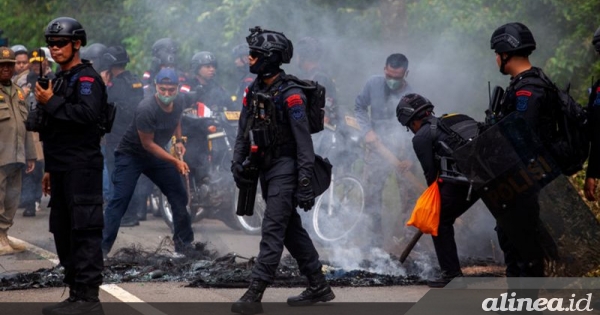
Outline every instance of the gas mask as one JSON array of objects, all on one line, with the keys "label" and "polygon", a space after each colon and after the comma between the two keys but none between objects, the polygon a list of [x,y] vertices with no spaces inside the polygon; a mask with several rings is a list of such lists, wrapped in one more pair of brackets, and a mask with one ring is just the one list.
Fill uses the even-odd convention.
[{"label": "gas mask", "polygon": [[281,63],[279,54],[273,53],[269,56],[261,55],[255,63],[249,67],[250,72],[259,76],[268,78],[280,72],[280,68],[279,67]]}]

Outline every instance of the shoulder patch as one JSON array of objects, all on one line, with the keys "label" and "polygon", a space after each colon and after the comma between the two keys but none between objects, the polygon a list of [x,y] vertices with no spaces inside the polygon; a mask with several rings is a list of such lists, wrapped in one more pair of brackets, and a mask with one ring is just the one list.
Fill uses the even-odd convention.
[{"label": "shoulder patch", "polygon": [[82,82],[89,82],[91,83],[95,81],[96,80],[92,77],[87,76],[83,76],[79,78],[79,81]]},{"label": "shoulder patch", "polygon": [[516,110],[522,112],[527,110],[528,109],[528,105],[529,99],[530,98],[532,94],[530,91],[524,90],[520,90],[516,92],[517,99],[516,100]]},{"label": "shoulder patch", "polygon": [[290,108],[295,106],[303,104],[300,94],[293,94],[286,98],[287,107]]},{"label": "shoulder patch", "polygon": [[301,106],[294,106],[290,108],[290,113],[293,120],[298,121],[304,119],[306,116],[304,108]]},{"label": "shoulder patch", "polygon": [[80,94],[83,95],[91,95],[92,93],[92,82],[84,81],[80,83]]},{"label": "shoulder patch", "polygon": [[19,100],[25,100],[25,98],[21,90],[19,89],[18,88],[17,92]]},{"label": "shoulder patch", "polygon": [[141,82],[137,82],[132,84],[132,88],[135,89],[142,88],[143,86]]}]

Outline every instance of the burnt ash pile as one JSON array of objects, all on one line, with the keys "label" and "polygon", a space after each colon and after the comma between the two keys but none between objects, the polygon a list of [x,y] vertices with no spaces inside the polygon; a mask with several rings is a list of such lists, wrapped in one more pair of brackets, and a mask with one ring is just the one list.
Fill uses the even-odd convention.
[{"label": "burnt ash pile", "polygon": [[[188,287],[216,288],[245,288],[249,285],[250,273],[256,258],[241,257],[232,252],[221,257],[214,251],[208,250],[206,243],[195,243],[193,248],[183,257],[178,257],[161,245],[157,251],[146,251],[137,246],[121,249],[105,262],[104,275],[104,283],[143,282],[188,282]],[[360,269],[352,270],[339,269],[323,261],[326,276],[332,286],[345,287],[386,286],[424,284],[425,280],[419,276],[423,272],[417,263],[408,260],[401,266],[396,257],[390,256],[396,263],[402,275],[392,275],[369,272],[372,262],[365,260],[359,264]],[[58,266],[50,269],[41,269],[35,272],[4,275],[0,274],[0,291],[55,287],[63,287],[63,268]],[[302,276],[294,259],[287,255],[282,260],[278,268],[275,282],[271,287],[303,287],[307,285],[306,278]],[[467,264],[486,266],[488,262],[472,259]],[[482,276],[481,273],[473,276]]]}]

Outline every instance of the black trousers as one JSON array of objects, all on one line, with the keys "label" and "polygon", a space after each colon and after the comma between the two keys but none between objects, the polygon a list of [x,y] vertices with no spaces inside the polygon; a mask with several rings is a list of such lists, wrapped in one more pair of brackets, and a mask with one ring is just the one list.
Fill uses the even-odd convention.
[{"label": "black trousers", "polygon": [[[322,266],[319,260],[319,256],[308,234],[302,225],[301,219],[295,207],[295,194],[297,183],[297,178],[295,174],[283,174],[268,179],[263,187],[267,191],[266,208],[262,224],[262,237],[260,243],[260,251],[255,265],[252,271],[252,278],[272,283],[285,246],[296,261],[302,274],[307,275],[320,271]],[[289,163],[295,163],[290,158]]]},{"label": "black trousers", "polygon": [[61,172],[50,172],[51,190],[51,198],[49,204],[51,209],[50,218],[50,230],[54,235],[55,243],[60,262],[65,269],[64,282],[69,285],[82,285],[92,287],[97,287],[102,284],[102,279],[103,260],[101,247],[103,222],[102,195],[102,168],[97,169],[79,169]]},{"label": "black trousers", "polygon": [[505,210],[511,213],[511,220],[497,221],[496,230],[500,247],[503,251],[505,260],[507,277],[544,277],[544,253],[540,239],[540,233],[539,226],[541,223],[539,219],[540,206],[538,200],[538,194],[532,194],[519,196],[513,208]]},{"label": "black trousers", "polygon": [[438,236],[432,236],[434,246],[441,271],[443,276],[453,277],[461,273],[461,270],[457,250],[453,225],[456,219],[469,209],[479,198],[473,191],[468,201],[467,199],[469,186],[467,185],[444,182],[439,184],[441,199],[441,204],[440,221],[438,229]]}]

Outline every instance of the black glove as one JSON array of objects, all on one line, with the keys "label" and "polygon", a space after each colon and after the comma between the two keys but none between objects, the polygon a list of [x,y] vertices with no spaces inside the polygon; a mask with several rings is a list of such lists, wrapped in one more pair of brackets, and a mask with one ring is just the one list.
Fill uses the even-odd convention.
[{"label": "black glove", "polygon": [[253,184],[252,180],[246,177],[246,174],[244,169],[241,163],[237,162],[233,162],[231,168],[236,186],[240,189],[248,188],[249,187]]},{"label": "black glove", "polygon": [[304,211],[308,211],[311,210],[315,203],[315,197],[313,191],[312,186],[309,181],[308,185],[302,185],[302,180],[301,180],[298,186],[297,192],[296,195],[298,202],[298,206],[304,210]]}]

